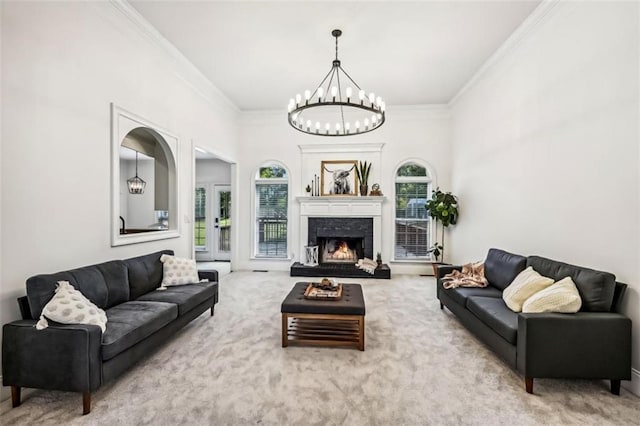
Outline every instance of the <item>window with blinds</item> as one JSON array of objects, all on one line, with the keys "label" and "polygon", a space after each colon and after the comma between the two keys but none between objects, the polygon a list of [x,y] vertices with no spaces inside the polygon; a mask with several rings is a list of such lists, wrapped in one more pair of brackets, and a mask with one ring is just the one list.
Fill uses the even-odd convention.
[{"label": "window with blinds", "polygon": [[207,234],[206,219],[206,187],[196,187],[195,192],[194,233],[195,249],[199,251],[206,250],[207,243],[206,238]]},{"label": "window with blinds", "polygon": [[276,165],[268,165],[260,168],[255,179],[255,204],[256,208],[255,215],[255,251],[256,257],[273,258],[286,258],[288,251],[287,243],[288,225],[288,177],[285,169]]},{"label": "window with blinds", "polygon": [[410,161],[401,166],[396,173],[395,182],[395,251],[394,256],[396,260],[427,260],[431,259],[429,251],[431,244],[431,220],[425,208],[426,203],[431,195],[431,183],[426,168]]}]

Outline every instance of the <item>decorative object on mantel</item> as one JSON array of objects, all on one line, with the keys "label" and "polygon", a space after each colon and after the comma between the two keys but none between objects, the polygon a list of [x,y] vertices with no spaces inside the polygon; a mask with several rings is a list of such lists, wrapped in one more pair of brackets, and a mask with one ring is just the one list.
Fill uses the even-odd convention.
[{"label": "decorative object on mantel", "polygon": [[356,265],[358,268],[367,272],[372,275],[376,272],[375,271],[378,267],[378,266],[377,262],[371,259],[367,258],[362,258],[364,259],[359,259]]},{"label": "decorative object on mantel", "polygon": [[321,162],[321,195],[357,195],[356,190],[358,181],[357,176],[357,161],[353,160],[330,160]]},{"label": "decorative object on mantel", "polygon": [[312,190],[311,185],[307,185],[305,189],[305,192],[309,195],[310,195]]},{"label": "decorative object on mantel", "polygon": [[430,252],[436,256],[436,262],[438,261],[439,253],[440,251],[444,262],[444,248],[445,228],[451,225],[455,225],[457,223],[458,215],[458,199],[450,192],[444,193],[437,188],[432,194],[431,199],[426,202],[425,207],[429,215],[437,222],[441,222],[442,236],[442,244],[438,245],[436,234],[436,242],[431,249]]},{"label": "decorative object on mantel", "polygon": [[135,176],[127,180],[127,184],[129,193],[134,194],[143,194],[146,184],[147,183],[138,176],[138,151],[136,151],[135,170]]},{"label": "decorative object on mantel", "polygon": [[359,183],[360,193],[361,196],[365,196],[368,195],[368,180],[370,172],[371,167],[371,163],[367,163],[367,161],[363,162],[361,161],[356,168],[357,175]]},{"label": "decorative object on mantel", "polygon": [[371,196],[382,196],[383,194],[381,190],[380,191],[380,186],[378,183],[374,183],[372,186],[372,188],[369,194]]},{"label": "decorative object on mantel", "polygon": [[305,254],[306,260],[304,264],[306,266],[316,266],[319,264],[318,261],[318,248],[320,248],[316,245],[311,245],[313,246],[305,246]]},{"label": "decorative object on mantel", "polygon": [[[338,57],[338,39],[342,34],[342,30],[336,29],[331,33],[335,40],[336,55],[329,72],[312,93],[309,89],[304,91],[304,97],[299,93],[289,101],[288,110],[288,122],[293,128],[304,133],[321,136],[345,136],[366,133],[381,127],[385,120],[386,103],[372,92],[368,94],[345,72]],[[320,117],[326,118],[328,114],[335,117],[335,122],[325,122],[324,127],[320,121]],[[357,91],[358,99],[355,99],[354,86]],[[341,80],[347,84],[343,89]]]}]

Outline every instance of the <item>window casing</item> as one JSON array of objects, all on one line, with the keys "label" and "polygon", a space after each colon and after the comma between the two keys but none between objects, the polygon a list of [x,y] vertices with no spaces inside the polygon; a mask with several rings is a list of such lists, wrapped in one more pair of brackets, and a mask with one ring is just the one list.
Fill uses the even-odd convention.
[{"label": "window casing", "polygon": [[289,196],[288,187],[288,173],[283,167],[275,164],[261,166],[255,176],[255,236],[255,258],[287,258],[288,254],[288,200]]},{"label": "window casing", "polygon": [[432,243],[431,233],[432,221],[425,208],[426,202],[431,196],[432,188],[430,179],[426,167],[414,162],[408,162],[401,165],[397,170],[395,178],[395,209],[394,260],[413,260],[424,261],[431,260],[430,248]]}]

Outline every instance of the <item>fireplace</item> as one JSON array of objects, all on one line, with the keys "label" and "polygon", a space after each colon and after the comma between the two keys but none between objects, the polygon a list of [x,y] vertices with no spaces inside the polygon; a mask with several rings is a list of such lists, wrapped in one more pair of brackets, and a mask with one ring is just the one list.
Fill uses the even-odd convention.
[{"label": "fireplace", "polygon": [[359,259],[363,257],[363,242],[364,238],[345,238],[347,237],[329,238],[319,237],[318,239],[319,253],[319,263],[348,263],[355,264]]},{"label": "fireplace", "polygon": [[[391,274],[389,266],[384,263],[371,274],[356,267],[357,260],[364,258],[375,259],[376,252],[384,252],[382,245],[382,228],[381,219],[384,196],[371,197],[328,196],[324,197],[297,197],[300,207],[300,245],[301,261],[295,261],[291,266],[291,276],[310,277],[371,278],[389,279]],[[317,265],[304,264],[308,246],[317,246]]]},{"label": "fireplace", "polygon": [[308,218],[308,245],[319,245],[319,263],[346,263],[355,264],[357,260],[365,257],[373,258],[373,219],[367,218],[322,217],[324,218]]}]

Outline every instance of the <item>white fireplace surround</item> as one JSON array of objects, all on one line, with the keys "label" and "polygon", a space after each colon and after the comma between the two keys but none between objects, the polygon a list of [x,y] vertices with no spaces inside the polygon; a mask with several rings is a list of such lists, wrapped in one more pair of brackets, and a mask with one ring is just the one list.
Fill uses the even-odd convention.
[{"label": "white fireplace surround", "polygon": [[295,198],[300,205],[300,248],[299,253],[305,253],[305,247],[308,242],[308,223],[310,217],[336,217],[369,218],[373,219],[373,253],[382,252],[382,224],[381,220],[382,210],[382,204],[387,198],[383,196],[322,196],[314,197],[300,196]]}]

